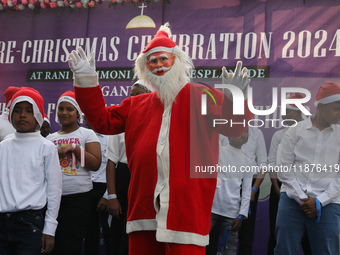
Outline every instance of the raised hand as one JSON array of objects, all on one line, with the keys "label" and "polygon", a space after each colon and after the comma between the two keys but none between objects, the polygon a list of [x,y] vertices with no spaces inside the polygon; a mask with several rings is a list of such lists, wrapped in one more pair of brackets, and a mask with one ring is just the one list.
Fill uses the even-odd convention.
[{"label": "raised hand", "polygon": [[234,85],[238,87],[245,93],[247,90],[248,86],[250,82],[250,78],[248,76],[248,71],[246,67],[245,66],[242,70],[242,61],[238,61],[234,71],[234,73],[228,73],[225,67],[222,67],[222,84],[229,84]]},{"label": "raised hand", "polygon": [[74,50],[70,53],[68,62],[71,70],[74,74],[80,74],[91,75],[96,74],[95,59],[94,52],[92,52],[90,57],[88,59],[84,51],[80,46],[77,50],[78,51]]}]

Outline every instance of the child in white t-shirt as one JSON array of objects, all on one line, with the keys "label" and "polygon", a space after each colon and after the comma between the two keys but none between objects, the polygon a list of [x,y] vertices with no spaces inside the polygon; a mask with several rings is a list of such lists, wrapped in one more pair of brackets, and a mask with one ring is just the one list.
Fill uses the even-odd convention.
[{"label": "child in white t-shirt", "polygon": [[[54,237],[58,222],[57,219],[61,196],[62,184],[62,179],[58,159],[58,154],[54,145],[40,135],[39,129],[42,125],[44,112],[43,107],[43,99],[40,94],[36,90],[29,88],[23,88],[14,94],[11,103],[9,115],[9,119],[16,131],[15,133],[7,136],[5,140],[0,143],[0,254],[40,254],[40,252],[50,252],[54,244]],[[47,208],[45,218],[43,209],[47,202]]]},{"label": "child in white t-shirt", "polygon": [[219,161],[219,165],[224,171],[218,173],[217,185],[212,208],[211,223],[211,230],[217,223],[219,226],[221,239],[223,238],[226,231],[230,231],[227,239],[221,250],[223,255],[229,255],[236,254],[238,237],[238,232],[241,227],[243,219],[247,218],[248,214],[251,192],[252,174],[247,167],[252,166],[252,160],[245,155],[241,150],[241,146],[247,142],[248,136],[248,129],[239,137],[229,137],[229,144],[223,145],[220,140]]},{"label": "child in white t-shirt", "polygon": [[88,226],[91,208],[92,190],[92,183],[90,171],[97,171],[101,163],[101,149],[99,141],[94,131],[86,128],[80,127],[78,121],[81,115],[80,109],[77,103],[73,92],[67,91],[58,99],[57,114],[59,123],[62,127],[59,131],[49,135],[47,138],[55,144],[58,148],[59,157],[61,170],[63,178],[63,184],[61,204],[58,218],[59,224],[56,233],[55,249],[53,254],[70,255],[80,255],[82,251],[82,241],[85,236]]}]

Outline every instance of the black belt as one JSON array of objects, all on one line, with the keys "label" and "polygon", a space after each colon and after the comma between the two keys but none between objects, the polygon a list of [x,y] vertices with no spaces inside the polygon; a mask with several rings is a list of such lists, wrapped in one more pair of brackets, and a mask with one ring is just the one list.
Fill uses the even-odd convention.
[{"label": "black belt", "polygon": [[43,211],[44,210],[40,209],[38,210],[24,210],[13,212],[8,212],[0,213],[0,217],[2,218],[6,217],[7,218],[15,218],[20,217],[26,215],[36,216],[37,215],[42,215]]}]

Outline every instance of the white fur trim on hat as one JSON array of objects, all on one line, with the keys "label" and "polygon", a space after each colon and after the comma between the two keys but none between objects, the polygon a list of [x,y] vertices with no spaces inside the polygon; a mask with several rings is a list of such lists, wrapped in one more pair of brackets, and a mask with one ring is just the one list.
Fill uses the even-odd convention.
[{"label": "white fur trim on hat", "polygon": [[321,99],[315,102],[315,106],[316,106],[320,103],[324,104],[328,104],[333,102],[340,101],[340,94],[334,94],[336,95],[332,95]]},{"label": "white fur trim on hat", "polygon": [[39,127],[36,128],[39,129],[42,125],[44,120],[43,119],[43,115],[40,111],[36,103],[31,97],[27,96],[18,96],[13,100],[12,105],[10,108],[10,121],[13,125],[12,120],[12,115],[14,107],[17,103],[25,101],[30,102],[28,103],[32,104],[33,110],[33,115],[36,120],[38,123]]},{"label": "white fur trim on hat", "polygon": [[149,50],[149,51],[145,53],[147,57],[148,56],[152,54],[152,53],[159,52],[164,52],[171,53],[172,55],[173,51],[173,46],[172,48],[164,47],[156,47]]},{"label": "white fur trim on hat", "polygon": [[296,110],[300,110],[298,107],[288,104],[286,105],[286,109]]},{"label": "white fur trim on hat", "polygon": [[45,117],[44,116],[44,121],[45,121],[50,125],[51,125],[50,122],[49,118]]},{"label": "white fur trim on hat", "polygon": [[69,96],[63,96],[59,98],[57,105],[58,105],[62,102],[67,102],[72,104],[76,109],[81,116],[82,114],[82,113],[78,104],[75,99]]}]

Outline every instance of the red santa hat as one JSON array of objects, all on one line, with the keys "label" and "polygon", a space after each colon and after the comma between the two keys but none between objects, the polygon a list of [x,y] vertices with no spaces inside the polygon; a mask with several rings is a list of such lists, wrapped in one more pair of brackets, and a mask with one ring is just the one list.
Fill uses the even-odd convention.
[{"label": "red santa hat", "polygon": [[47,115],[45,113],[44,116],[43,120],[45,121],[50,125],[51,125],[50,122],[50,121]]},{"label": "red santa hat", "polygon": [[[305,98],[299,93],[292,93],[287,95],[287,99],[300,99]],[[294,104],[287,104],[286,107],[286,109],[297,110],[301,110]]]},{"label": "red santa hat", "polygon": [[71,91],[66,91],[68,92],[63,93],[60,97],[57,104],[58,105],[62,102],[67,102],[72,104],[76,109],[80,115],[81,117],[82,113],[78,104],[75,98],[75,93]]},{"label": "red santa hat", "polygon": [[11,102],[11,100],[14,94],[20,90],[20,87],[9,86],[5,91],[4,94],[6,103],[6,107],[8,108]]},{"label": "red santa hat", "polygon": [[340,101],[340,86],[334,83],[326,83],[322,85],[321,85],[317,93],[316,98],[315,106],[316,106],[320,103],[324,104],[328,104],[333,102]]},{"label": "red santa hat", "polygon": [[173,48],[177,46],[175,42],[174,41],[170,39],[171,35],[171,31],[169,27],[169,23],[166,23],[166,24],[160,27],[160,28],[153,39],[149,42],[145,49],[142,53],[144,53],[148,56],[153,53],[158,52],[162,52],[162,51],[166,52],[171,53],[173,52]]},{"label": "red santa hat", "polygon": [[17,103],[26,101],[32,104],[33,110],[33,115],[38,123],[39,126],[38,129],[42,126],[43,122],[44,111],[43,106],[43,99],[42,97],[37,90],[30,88],[26,87],[22,87],[19,91],[14,94],[11,100],[10,109],[9,120],[12,124],[12,115],[13,109],[14,107]]}]

